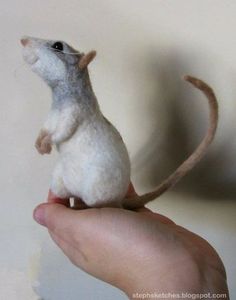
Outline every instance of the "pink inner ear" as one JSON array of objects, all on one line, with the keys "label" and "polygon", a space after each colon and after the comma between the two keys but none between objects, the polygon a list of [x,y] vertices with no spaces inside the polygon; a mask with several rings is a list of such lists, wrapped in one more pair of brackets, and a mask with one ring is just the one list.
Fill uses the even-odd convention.
[{"label": "pink inner ear", "polygon": [[83,69],[88,66],[89,63],[94,59],[96,55],[96,51],[92,50],[94,51],[91,51],[88,53],[82,56],[81,60],[80,58],[79,67],[81,69]]},{"label": "pink inner ear", "polygon": [[23,38],[20,40],[22,45],[25,46],[29,43],[29,39]]}]

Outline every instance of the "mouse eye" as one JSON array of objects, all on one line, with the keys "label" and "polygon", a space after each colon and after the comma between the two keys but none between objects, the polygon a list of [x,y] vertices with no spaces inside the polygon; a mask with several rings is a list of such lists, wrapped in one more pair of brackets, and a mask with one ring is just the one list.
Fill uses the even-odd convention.
[{"label": "mouse eye", "polygon": [[60,52],[61,51],[63,51],[63,44],[60,42],[55,42],[51,47],[56,50]]}]

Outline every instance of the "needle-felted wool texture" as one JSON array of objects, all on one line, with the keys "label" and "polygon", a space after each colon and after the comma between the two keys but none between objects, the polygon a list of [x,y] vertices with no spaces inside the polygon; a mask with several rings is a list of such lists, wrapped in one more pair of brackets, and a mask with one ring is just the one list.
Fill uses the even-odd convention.
[{"label": "needle-felted wool texture", "polygon": [[36,147],[40,154],[50,153],[54,144],[59,152],[58,160],[52,175],[51,190],[58,198],[80,198],[88,207],[101,207],[108,206],[135,209],[143,206],[157,197],[173,186],[196,165],[203,156],[214,137],[217,125],[218,117],[217,101],[211,88],[201,80],[188,76],[184,79],[203,92],[208,99],[210,111],[210,124],[205,137],[191,156],[152,192],[139,196],[125,198],[130,184],[130,162],[127,149],[117,129],[103,116],[89,78],[88,66],[96,55],[96,51],[91,51],[86,54],[77,51],[63,41],[53,41],[25,37],[22,39],[24,60],[30,65],[32,70],[36,73],[48,84],[52,91],[52,104],[47,118],[36,141]]}]

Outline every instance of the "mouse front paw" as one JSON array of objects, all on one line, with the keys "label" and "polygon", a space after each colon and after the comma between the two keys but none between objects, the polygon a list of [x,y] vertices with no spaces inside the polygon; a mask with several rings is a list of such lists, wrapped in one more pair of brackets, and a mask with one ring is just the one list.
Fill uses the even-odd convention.
[{"label": "mouse front paw", "polygon": [[42,130],[39,135],[35,143],[35,146],[39,153],[43,155],[44,154],[50,154],[52,149],[52,145],[51,136],[47,131],[43,130]]}]

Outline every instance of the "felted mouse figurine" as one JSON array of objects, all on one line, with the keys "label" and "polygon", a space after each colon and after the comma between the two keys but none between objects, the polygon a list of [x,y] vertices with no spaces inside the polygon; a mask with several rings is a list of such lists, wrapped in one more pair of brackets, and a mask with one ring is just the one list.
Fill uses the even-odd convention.
[{"label": "felted mouse figurine", "polygon": [[52,176],[51,189],[54,194],[63,199],[72,197],[81,199],[89,207],[121,207],[129,209],[134,209],[142,207],[148,202],[153,200],[172,187],[188,172],[195,166],[204,155],[214,137],[218,120],[218,106],[214,93],[208,85],[199,79],[189,76],[183,78],[202,91],[208,99],[210,111],[210,123],[206,135],[196,150],[176,170],[153,191],[144,195],[125,198],[130,182],[130,161],[126,147],[117,129],[103,116],[92,88],[87,67],[96,55],[96,51],[91,51],[86,54],[77,51],[64,42],[47,40],[29,37],[24,37],[20,40],[23,46],[23,57],[30,67],[36,73],[48,84],[52,91],[52,104],[47,118],[36,140],[36,148],[40,154],[49,154],[52,149],[52,145],[56,145],[59,155],[57,163]]}]

